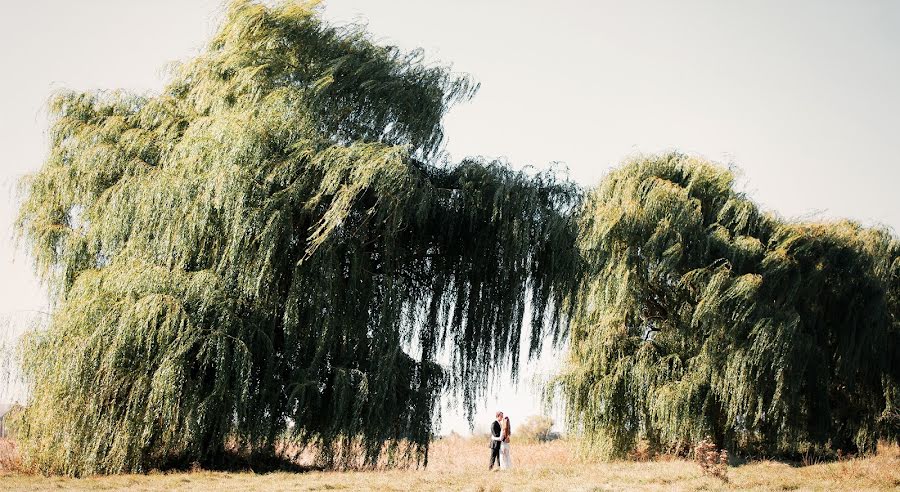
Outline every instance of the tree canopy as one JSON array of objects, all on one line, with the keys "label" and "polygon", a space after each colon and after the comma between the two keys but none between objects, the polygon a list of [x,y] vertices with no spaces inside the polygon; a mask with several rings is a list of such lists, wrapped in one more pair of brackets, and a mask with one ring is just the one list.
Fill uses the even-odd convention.
[{"label": "tree canopy", "polygon": [[682,450],[709,434],[729,449],[760,455],[822,454],[874,450],[878,438],[898,438],[900,355],[896,341],[900,332],[900,243],[889,231],[845,221],[826,223],[791,222],[763,212],[743,194],[734,191],[734,173],[719,166],[677,153],[637,158],[609,174],[587,198],[581,214],[579,245],[586,263],[584,285],[574,293],[574,313],[570,327],[570,354],[559,381],[573,427],[583,432],[589,450],[608,456],[625,456],[642,438],[661,450]]},{"label": "tree canopy", "polygon": [[[41,471],[76,475],[136,471],[195,461],[210,465],[223,460],[226,452],[273,453],[278,443],[316,444],[323,466],[373,465],[380,460],[425,462],[435,420],[437,395],[448,388],[460,392],[470,411],[495,368],[511,363],[515,372],[527,297],[533,316],[535,352],[544,326],[559,326],[563,296],[572,283],[574,233],[570,213],[582,196],[576,185],[551,173],[525,174],[500,162],[474,158],[453,164],[441,158],[441,119],[451,104],[470,98],[478,85],[444,67],[427,65],[419,51],[408,53],[373,43],[359,26],[334,27],[319,19],[310,3],[289,2],[270,7],[237,0],[203,54],[176,69],[162,93],[146,96],[117,93],[61,93],[52,100],[51,152],[41,170],[27,179],[18,225],[55,296],[56,306],[48,330],[32,334],[25,344],[24,369],[34,386],[21,434],[25,459]],[[452,355],[449,368],[435,363],[442,348]]]}]

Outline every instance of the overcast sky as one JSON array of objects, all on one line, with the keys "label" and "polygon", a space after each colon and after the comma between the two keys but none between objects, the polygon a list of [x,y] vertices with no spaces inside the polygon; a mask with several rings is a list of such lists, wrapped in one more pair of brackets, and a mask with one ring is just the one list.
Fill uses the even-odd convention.
[{"label": "overcast sky", "polygon": [[[612,167],[631,154],[676,149],[737,165],[743,172],[740,186],[765,208],[790,218],[850,218],[900,229],[900,209],[896,191],[900,175],[900,1],[842,1],[529,1],[331,0],[324,5],[325,16],[338,22],[365,21],[378,40],[405,48],[424,47],[430,59],[471,74],[483,85],[475,100],[454,109],[446,119],[447,150],[457,159],[467,155],[504,156],[514,165],[543,167],[556,160],[567,164],[574,179],[587,186],[595,183]],[[25,0],[4,2],[0,25],[0,303],[0,317],[21,318],[46,309],[46,296],[32,274],[28,258],[13,250],[11,225],[15,212],[14,186],[19,177],[38,168],[46,152],[46,100],[54,89],[125,89],[141,92],[158,90],[163,84],[163,65],[190,57],[201,48],[221,17],[221,3],[213,0]],[[526,385],[496,389],[478,417],[479,428],[493,408],[502,407],[518,419],[539,411],[537,395]],[[444,430],[467,428],[454,405],[445,411]],[[524,377],[553,370],[556,356],[532,364]],[[16,329],[6,328],[5,339],[15,338]]]}]

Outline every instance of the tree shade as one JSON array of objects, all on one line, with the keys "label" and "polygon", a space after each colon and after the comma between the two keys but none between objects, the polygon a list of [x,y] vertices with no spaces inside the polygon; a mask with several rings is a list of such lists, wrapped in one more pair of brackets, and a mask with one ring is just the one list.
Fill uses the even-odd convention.
[{"label": "tree shade", "polygon": [[610,173],[586,199],[580,218],[580,248],[587,266],[583,286],[574,293],[569,358],[557,382],[567,402],[569,423],[584,435],[587,451],[605,456],[625,456],[642,438],[659,450],[682,450],[707,435],[731,449],[761,456],[873,451],[879,438],[897,440],[900,373],[900,242],[888,231],[845,221],[826,223],[789,222],[762,211],[734,187],[734,173],[709,162],[679,154],[639,157]]},{"label": "tree shade", "polygon": [[[322,465],[336,467],[414,461],[425,464],[440,391],[459,390],[470,413],[494,369],[510,363],[515,371],[527,298],[532,312],[532,352],[538,351],[545,326],[559,333],[563,295],[571,290],[578,264],[571,213],[582,197],[578,187],[550,172],[534,175],[512,170],[503,163],[471,158],[455,165],[441,160],[441,118],[452,103],[468,99],[478,86],[468,79],[423,62],[422,54],[374,44],[360,27],[333,27],[322,22],[308,3],[288,2],[271,7],[240,0],[230,5],[223,25],[201,56],[177,68],[161,94],[143,97],[121,93],[61,93],[52,100],[51,152],[42,169],[26,180],[18,225],[54,294],[56,306],[48,330],[32,334],[24,343],[23,366],[34,387],[20,436],[25,460],[42,472],[74,475],[136,471],[196,461],[209,465],[223,462],[227,450],[273,455],[278,443],[317,444]],[[442,348],[452,355],[449,368],[435,363]]]}]

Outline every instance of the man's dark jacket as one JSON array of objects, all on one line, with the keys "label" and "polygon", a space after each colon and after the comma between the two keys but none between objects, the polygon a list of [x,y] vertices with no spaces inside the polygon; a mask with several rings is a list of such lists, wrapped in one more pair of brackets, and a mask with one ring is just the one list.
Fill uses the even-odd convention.
[{"label": "man's dark jacket", "polygon": [[[491,429],[492,435],[495,437],[500,437],[501,433],[501,426],[499,422],[495,420],[492,424]],[[499,449],[501,445],[501,441],[492,439],[491,444],[491,448],[495,449]]]}]

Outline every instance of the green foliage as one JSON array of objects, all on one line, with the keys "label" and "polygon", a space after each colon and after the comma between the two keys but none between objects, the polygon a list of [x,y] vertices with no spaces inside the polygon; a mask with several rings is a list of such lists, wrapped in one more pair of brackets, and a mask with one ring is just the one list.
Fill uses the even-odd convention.
[{"label": "green foliage", "polygon": [[568,362],[558,381],[567,401],[570,424],[586,437],[587,450],[606,456],[624,456],[642,438],[661,449],[684,451],[707,434],[733,450],[770,456],[874,450],[878,438],[896,439],[899,433],[892,423],[898,409],[900,309],[900,243],[888,230],[865,228],[851,222],[791,223],[765,213],[734,188],[732,172],[695,158],[671,154],[636,159],[608,175],[587,198],[581,217],[580,248],[587,264],[584,285],[575,293]]},{"label": "green foliage", "polygon": [[[24,344],[24,370],[33,387],[21,435],[26,464],[46,473],[82,474],[139,471],[185,462],[221,463],[227,450],[272,455],[280,442],[317,445],[323,466],[373,465],[387,453],[387,463],[426,462],[438,394],[447,387],[461,392],[470,412],[494,370],[510,360],[515,371],[526,297],[533,312],[534,352],[546,325],[559,332],[563,295],[572,288],[578,263],[570,212],[580,202],[580,190],[550,173],[527,175],[500,163],[471,158],[458,164],[440,163],[441,119],[450,104],[471,97],[477,86],[443,68],[425,65],[419,52],[407,53],[372,43],[361,28],[324,25],[309,4],[291,2],[272,7],[239,0],[231,5],[224,24],[200,57],[176,69],[170,84],[157,96],[63,93],[52,99],[51,153],[40,171],[26,180],[18,225],[57,303],[48,330],[32,333]],[[434,362],[442,348],[453,354],[449,369]]]}]

